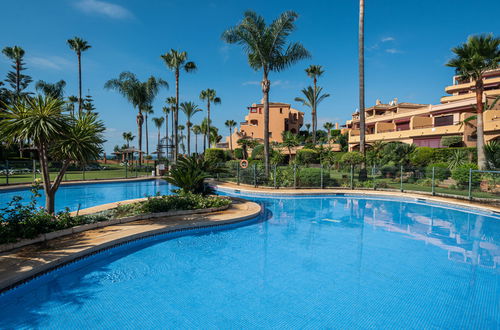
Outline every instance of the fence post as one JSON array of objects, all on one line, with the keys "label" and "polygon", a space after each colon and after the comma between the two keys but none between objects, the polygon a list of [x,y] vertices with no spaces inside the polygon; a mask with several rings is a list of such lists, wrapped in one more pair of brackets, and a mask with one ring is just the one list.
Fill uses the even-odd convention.
[{"label": "fence post", "polygon": [[320,186],[322,190],[324,188],[324,184],[323,171],[324,173],[323,168],[323,164],[321,164],[320,167],[320,175],[321,177],[320,182]]},{"label": "fence post", "polygon": [[350,177],[350,189],[353,190],[354,188],[354,166],[355,165],[351,164]]},{"label": "fence post", "polygon": [[277,189],[277,164],[275,164],[274,167],[274,188]]},{"label": "fence post", "polygon": [[472,200],[472,170],[470,167],[469,172],[469,180],[468,195],[468,199],[471,200]]},{"label": "fence post", "polygon": [[6,183],[8,186],[9,182],[9,164],[8,160],[5,161],[6,167]]},{"label": "fence post", "polygon": [[256,168],[256,164],[254,164],[253,167],[254,184],[254,187],[257,187],[257,175]]},{"label": "fence post", "polygon": [[432,167],[432,195],[435,196],[435,167]]},{"label": "fence post", "polygon": [[125,163],[125,178],[128,179],[128,160],[126,160]]},{"label": "fence post", "polygon": [[404,191],[403,186],[403,165],[401,165],[400,170],[400,191],[402,192]]},{"label": "fence post", "polygon": [[294,189],[298,188],[297,187],[297,167],[295,163],[293,166],[294,183]]},{"label": "fence post", "polygon": [[240,167],[238,164],[237,169],[237,185],[240,185]]}]

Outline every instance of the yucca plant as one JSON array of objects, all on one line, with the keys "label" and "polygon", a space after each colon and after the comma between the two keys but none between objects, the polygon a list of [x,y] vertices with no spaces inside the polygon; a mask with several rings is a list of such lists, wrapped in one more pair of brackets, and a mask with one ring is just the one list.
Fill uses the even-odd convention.
[{"label": "yucca plant", "polygon": [[487,165],[489,169],[499,169],[500,167],[500,143],[497,141],[490,141],[490,142],[486,144],[484,148],[487,161]]}]

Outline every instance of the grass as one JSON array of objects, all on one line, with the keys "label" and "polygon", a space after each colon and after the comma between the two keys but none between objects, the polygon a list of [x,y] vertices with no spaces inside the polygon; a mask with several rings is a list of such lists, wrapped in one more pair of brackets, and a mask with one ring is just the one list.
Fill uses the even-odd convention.
[{"label": "grass", "polygon": [[[78,171],[67,171],[65,175],[64,181],[88,180],[105,179],[111,179],[126,178],[126,174],[125,167],[117,165],[109,165],[106,170]],[[32,173],[27,174],[19,174],[9,175],[9,184],[18,183],[29,183],[33,182],[34,177]],[[140,176],[151,175],[151,171],[134,171],[129,168],[127,175],[128,178],[131,178]],[[0,175],[0,184],[6,184],[7,179],[5,175]],[[58,172],[50,172],[50,176],[52,180],[57,176]],[[35,178],[41,178],[41,174],[37,173]]]}]

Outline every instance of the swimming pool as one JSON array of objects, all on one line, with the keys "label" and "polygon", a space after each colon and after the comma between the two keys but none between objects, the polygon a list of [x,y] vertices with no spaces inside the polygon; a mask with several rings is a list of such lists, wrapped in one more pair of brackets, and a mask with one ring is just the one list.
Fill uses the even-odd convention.
[{"label": "swimming pool", "polygon": [[[56,194],[56,211],[62,211],[66,207],[73,211],[103,204],[155,195],[158,191],[162,194],[169,194],[173,187],[164,180],[140,180],[138,181],[130,181],[82,184],[75,184],[61,185]],[[29,201],[31,197],[31,193],[27,188],[22,189],[4,190],[0,190],[0,208],[4,207],[11,201],[14,196],[22,196],[24,201]],[[40,206],[44,206],[45,201],[44,196],[37,199]],[[43,189],[39,191],[43,196]]]},{"label": "swimming pool", "polygon": [[40,277],[0,296],[0,328],[266,328],[500,328],[500,278],[498,264],[500,260],[500,219],[491,214],[437,206],[430,203],[351,196],[254,196],[246,197],[262,204],[265,210],[260,217],[243,226],[222,230],[207,229],[188,233],[183,236],[169,234],[124,245],[87,258]]}]

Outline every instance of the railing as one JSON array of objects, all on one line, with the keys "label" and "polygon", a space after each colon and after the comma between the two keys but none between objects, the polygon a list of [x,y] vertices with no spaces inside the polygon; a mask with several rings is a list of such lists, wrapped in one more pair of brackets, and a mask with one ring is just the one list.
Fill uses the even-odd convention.
[{"label": "railing", "polygon": [[430,195],[451,197],[468,200],[475,200],[492,203],[500,203],[500,171],[493,171],[465,170],[460,173],[455,171],[452,179],[451,170],[443,167],[428,167],[422,168],[406,166],[370,166],[363,170],[359,166],[335,167],[316,165],[272,165],[270,170],[269,177],[265,176],[264,167],[260,164],[252,164],[246,168],[242,168],[236,163],[225,164],[226,172],[217,176],[217,180],[230,182],[240,185],[249,185],[255,187],[265,187],[280,189],[286,188],[290,189],[309,188],[323,189],[328,188],[383,190],[416,193]]}]

